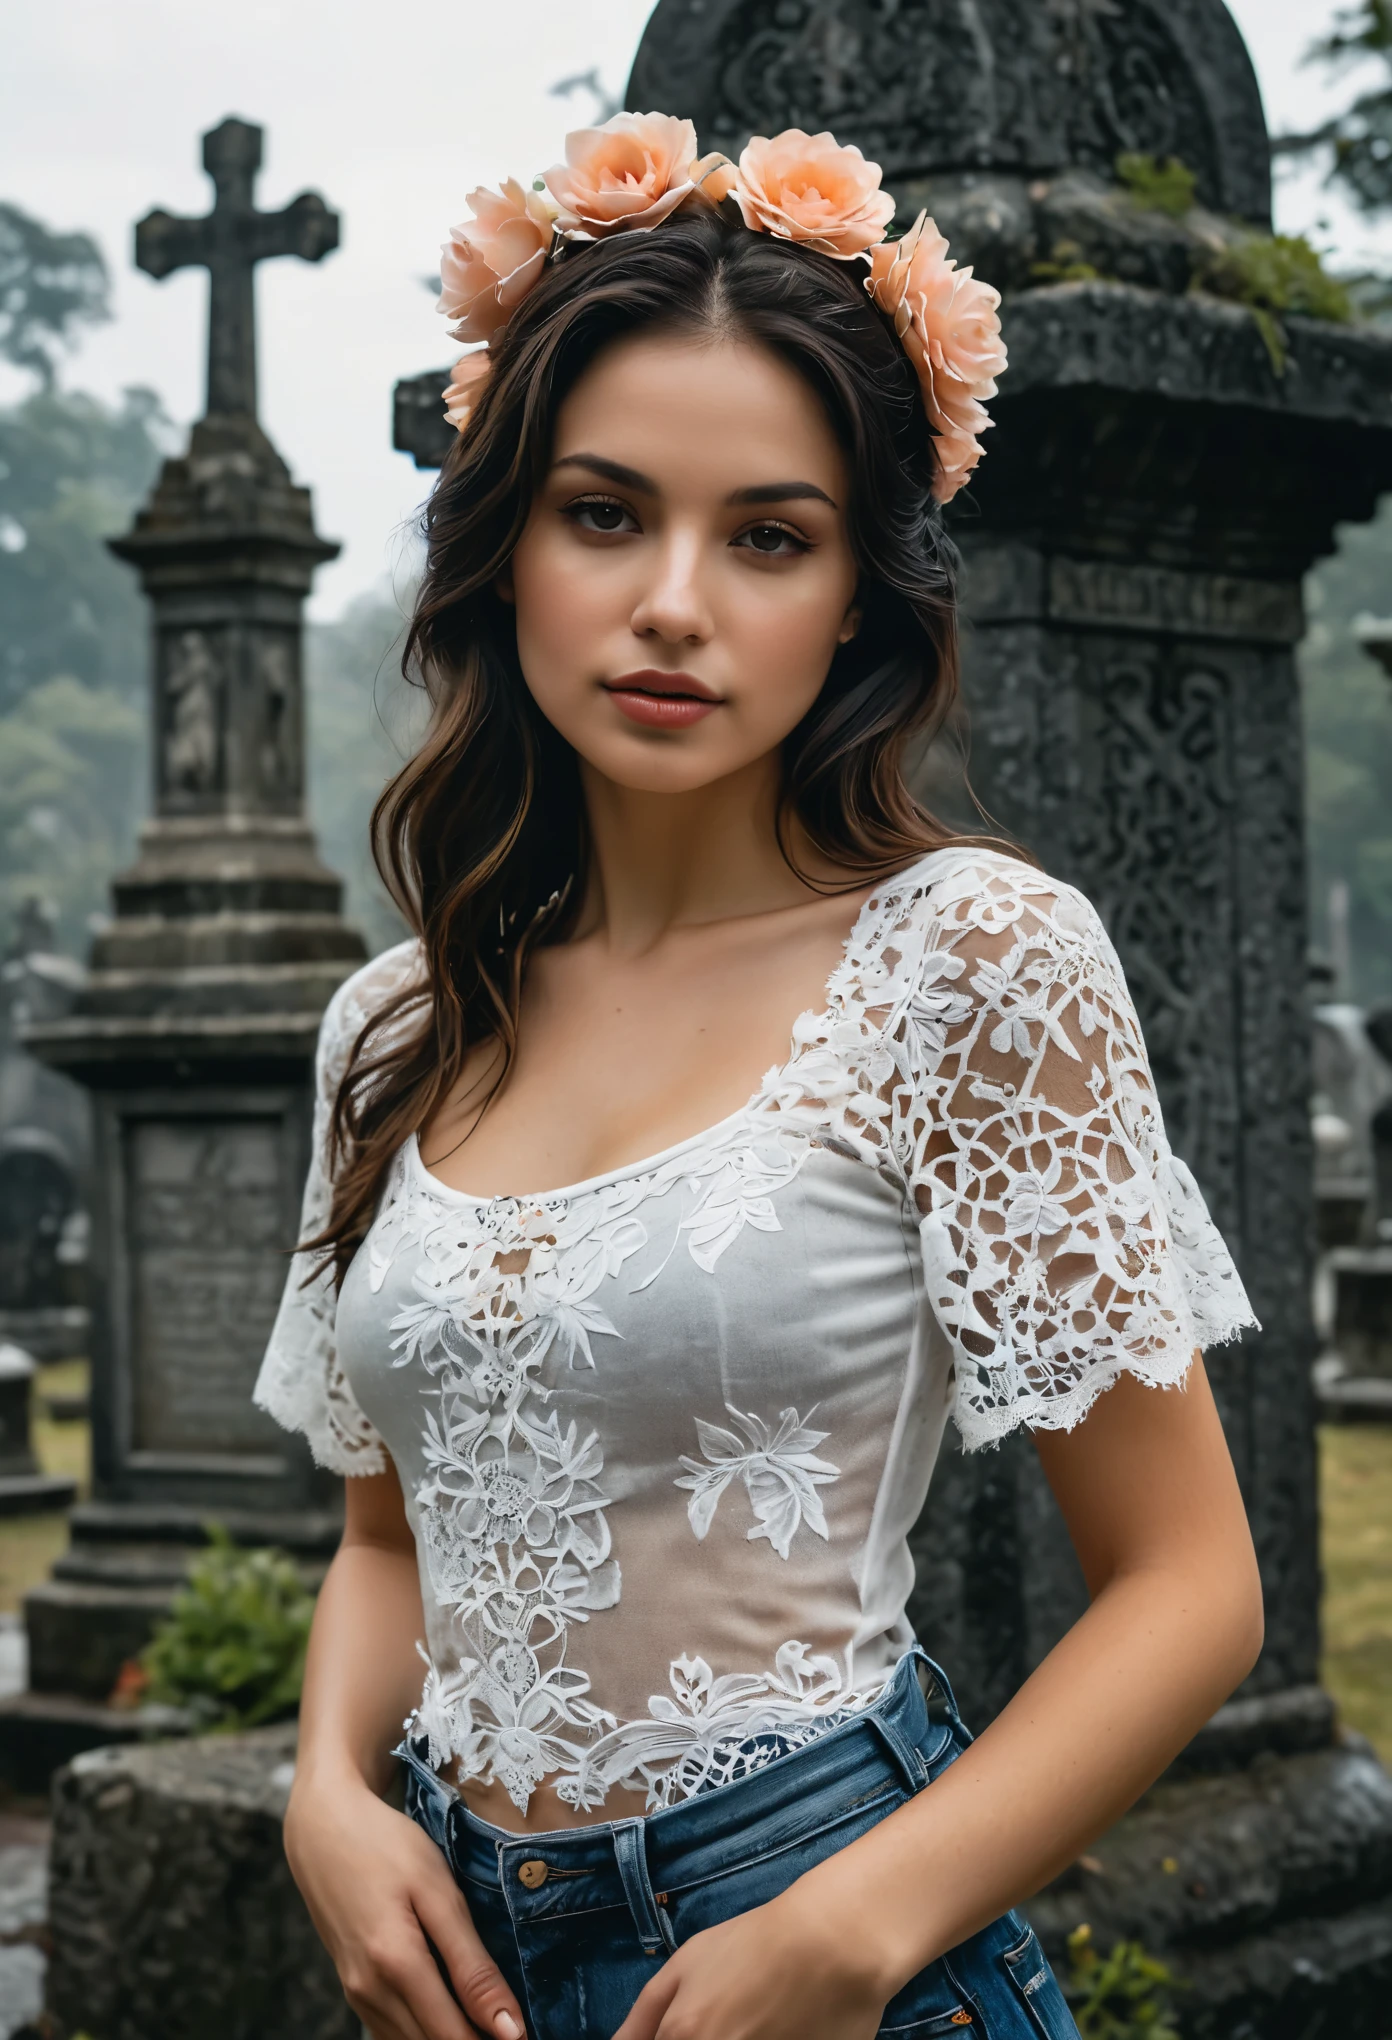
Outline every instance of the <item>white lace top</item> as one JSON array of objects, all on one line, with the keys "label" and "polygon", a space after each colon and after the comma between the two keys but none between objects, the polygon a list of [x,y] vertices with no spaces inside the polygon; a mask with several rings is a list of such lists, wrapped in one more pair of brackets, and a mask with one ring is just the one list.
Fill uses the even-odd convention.
[{"label": "white lace top", "polygon": [[[904,1610],[914,1574],[907,1544],[950,1414],[967,1449],[993,1443],[1018,1425],[1070,1429],[1124,1370],[1157,1387],[1181,1382],[1195,1352],[1255,1321],[1188,1168],[1169,1151],[1137,1022],[1113,947],[1079,893],[1000,853],[955,848],[931,855],[877,891],[862,910],[820,1012],[795,1022],[789,1057],[731,1117],[667,1151],[560,1191],[479,1199],[440,1184],[407,1141],[336,1304],[330,1281],[294,1266],[255,1394],[341,1473],[374,1473],[394,1459],[419,1549],[428,1667],[417,1722],[436,1764],[503,1785],[521,1810],[545,1777],[574,1808],[599,1809],[615,1784],[643,1790],[654,1807],[737,1776],[866,1704],[910,1641]],[[332,1000],[320,1036],[318,1140],[351,1041],[382,995],[420,967],[410,943],[369,963]],[[305,1228],[323,1222],[328,1184],[317,1159],[306,1191]]]}]

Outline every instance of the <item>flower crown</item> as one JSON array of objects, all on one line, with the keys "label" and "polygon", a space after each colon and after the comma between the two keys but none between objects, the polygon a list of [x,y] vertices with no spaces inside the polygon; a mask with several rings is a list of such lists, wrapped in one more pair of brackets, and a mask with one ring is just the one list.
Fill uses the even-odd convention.
[{"label": "flower crown", "polygon": [[[843,260],[867,263],[866,291],[890,318],[917,375],[936,442],[935,498],[947,503],[968,480],[981,456],[980,435],[993,423],[983,406],[1008,362],[998,319],[999,293],[951,260],[947,242],[923,211],[900,240],[885,240],[895,200],[880,188],[881,168],[827,133],[811,136],[798,129],[751,140],[735,165],[718,153],[700,157],[693,123],[656,112],[617,114],[602,126],[569,134],[565,158],[526,190],[515,180],[469,194],[473,216],[454,228],[443,250],[440,311],[453,320],[452,338],[491,344],[564,245],[655,228],[686,203],[735,201],[747,227]],[[444,400],[449,421],[463,431],[491,364],[486,346],[458,360]]]}]

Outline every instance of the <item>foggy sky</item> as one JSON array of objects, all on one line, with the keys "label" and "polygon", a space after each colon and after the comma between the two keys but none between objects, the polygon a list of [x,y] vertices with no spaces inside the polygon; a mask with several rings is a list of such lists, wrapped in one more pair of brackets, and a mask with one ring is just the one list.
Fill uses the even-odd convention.
[{"label": "foggy sky", "polygon": [[[258,268],[262,420],[299,481],[312,485],[320,530],[346,542],[343,558],[319,574],[314,611],[326,616],[409,560],[402,529],[431,481],[390,449],[389,394],[397,376],[448,362],[455,354],[421,279],[435,270],[439,242],[476,183],[532,174],[558,158],[566,128],[590,123],[593,103],[583,92],[567,103],[549,93],[556,80],[597,65],[610,90],[620,93],[652,0],[455,0],[238,0],[45,0],[7,13],[0,81],[0,194],[55,227],[95,233],[112,268],[116,322],[95,329],[63,371],[63,382],[111,397],[133,382],[153,386],[181,424],[202,411],[207,274],[186,270],[157,285],[130,266],[131,223],[156,203],[176,212],[204,213],[212,194],[198,161],[199,134],[231,112],[268,130],[257,202],[270,210],[311,186],[343,215],[343,247],[319,266],[276,260]],[[1324,0],[1230,0],[1255,59],[1273,129],[1313,124],[1327,100],[1316,75],[1298,68],[1301,52],[1333,10]],[[1392,233],[1372,234],[1306,176],[1280,189],[1279,224],[1315,235],[1349,261],[1392,248]],[[0,371],[0,402],[22,394],[28,380]]]}]

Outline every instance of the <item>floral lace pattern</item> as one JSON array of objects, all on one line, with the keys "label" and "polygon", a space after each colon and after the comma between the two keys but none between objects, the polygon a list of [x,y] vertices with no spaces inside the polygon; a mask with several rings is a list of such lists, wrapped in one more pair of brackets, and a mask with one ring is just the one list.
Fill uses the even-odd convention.
[{"label": "floral lace pattern", "polygon": [[746,1533],[750,1541],[765,1537],[781,1558],[788,1560],[793,1537],[803,1525],[825,1541],[830,1535],[817,1487],[837,1479],[840,1469],[815,1455],[814,1448],[829,1436],[802,1423],[795,1408],[782,1410],[776,1431],[757,1416],[726,1405],[742,1435],[698,1417],[695,1422],[705,1463],[682,1454],[681,1464],[688,1472],[674,1482],[678,1488],[693,1490],[687,1516],[698,1541],[705,1539],[726,1488],[736,1477],[742,1479],[757,1521]]},{"label": "floral lace pattern", "polygon": [[[616,1785],[643,1792],[651,1808],[731,1780],[855,1713],[883,1682],[856,1674],[857,1613],[876,1588],[862,1573],[872,1522],[826,1512],[855,1441],[848,1427],[813,1428],[836,1352],[795,1405],[725,1395],[685,1415],[695,1453],[674,1448],[652,1507],[684,1507],[693,1553],[710,1548],[712,1527],[748,1507],[742,1540],[781,1567],[841,1566],[850,1612],[835,1651],[786,1638],[802,1619],[795,1598],[756,1669],[714,1671],[700,1636],[659,1636],[646,1716],[604,1705],[602,1624],[625,1594],[612,1526],[626,1468],[614,1465],[609,1383],[637,1302],[662,1291],[676,1259],[717,1285],[736,1241],[748,1280],[750,1237],[780,1235],[808,1157],[819,1151],[868,1168],[920,1242],[927,1303],[951,1356],[953,1416],[968,1448],[994,1442],[1015,1426],[1071,1427],[1123,1370],[1157,1386],[1182,1381],[1196,1347],[1230,1337],[1253,1320],[1234,1268],[1187,1170],[1170,1152],[1121,968],[1092,908],[1074,891],[1001,854],[957,849],[932,856],[879,891],[861,913],[820,1012],[797,1021],[790,1055],[742,1111],[663,1155],[564,1193],[476,1201],[434,1182],[411,1139],[401,1150],[351,1278],[383,1313],[373,1339],[384,1373],[402,1382],[431,1646],[417,1722],[435,1764],[504,1788],[521,1810],[544,1779],[575,1809],[597,1809]],[[381,1471],[384,1448],[337,1361],[332,1290],[291,1276],[256,1398],[342,1472]],[[321,1144],[327,1106],[350,1046],[380,1000],[418,965],[408,944],[349,981],[326,1015],[306,1229],[320,1225],[328,1193]],[[757,1345],[758,1322],[733,1319]]]}]

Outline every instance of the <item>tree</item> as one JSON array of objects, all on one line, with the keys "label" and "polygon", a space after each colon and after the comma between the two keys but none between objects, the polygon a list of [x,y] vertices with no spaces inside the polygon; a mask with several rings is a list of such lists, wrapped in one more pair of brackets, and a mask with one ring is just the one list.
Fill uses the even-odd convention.
[{"label": "tree", "polygon": [[1311,45],[1306,61],[1344,72],[1373,59],[1387,72],[1386,80],[1359,94],[1346,110],[1310,133],[1281,136],[1273,140],[1273,154],[1304,157],[1328,151],[1333,156],[1328,179],[1341,187],[1360,209],[1373,214],[1392,205],[1392,0],[1357,0],[1357,4],[1340,10],[1329,33]]},{"label": "tree", "polygon": [[56,381],[55,356],[64,344],[70,344],[74,325],[110,319],[109,280],[105,261],[93,238],[82,232],[56,233],[11,203],[0,201],[0,358],[35,375],[44,391],[53,390]]},{"label": "tree", "polygon": [[116,409],[83,395],[44,391],[0,415],[0,672],[0,715],[8,714],[32,689],[59,674],[71,674],[88,686],[110,688],[127,701],[139,700],[144,685],[146,626],[143,606],[133,573],[109,554],[104,539],[128,526],[168,447],[170,426],[152,392],[131,389]]},{"label": "tree", "polygon": [[309,625],[306,663],[309,806],[325,859],[346,881],[346,909],[375,953],[402,939],[407,932],[379,880],[369,850],[368,831],[372,808],[387,779],[403,764],[422,732],[424,697],[401,681],[399,661],[406,626],[401,606],[389,590],[358,597],[335,622]]}]

